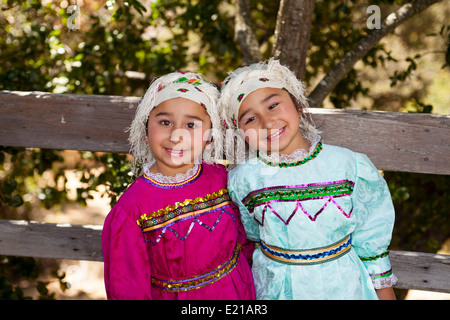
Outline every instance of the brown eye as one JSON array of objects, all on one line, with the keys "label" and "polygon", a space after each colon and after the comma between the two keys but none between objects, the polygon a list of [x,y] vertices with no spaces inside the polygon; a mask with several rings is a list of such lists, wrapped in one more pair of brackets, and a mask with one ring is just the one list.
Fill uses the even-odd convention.
[{"label": "brown eye", "polygon": [[254,117],[251,117],[244,121],[245,126],[246,125],[256,120],[256,117],[252,116]]},{"label": "brown eye", "polygon": [[270,105],[268,109],[271,110],[278,106],[279,103],[275,103],[271,105]]}]

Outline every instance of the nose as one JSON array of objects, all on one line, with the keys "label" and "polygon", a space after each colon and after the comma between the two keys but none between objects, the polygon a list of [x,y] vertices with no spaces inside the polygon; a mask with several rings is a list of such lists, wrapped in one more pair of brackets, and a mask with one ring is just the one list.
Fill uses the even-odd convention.
[{"label": "nose", "polygon": [[275,122],[276,122],[274,118],[270,116],[265,116],[263,119],[263,123],[265,128],[268,129],[272,129],[274,126]]},{"label": "nose", "polygon": [[189,133],[187,130],[179,128],[173,130],[169,138],[170,141],[174,143],[179,143],[183,141],[186,135],[189,135]]}]

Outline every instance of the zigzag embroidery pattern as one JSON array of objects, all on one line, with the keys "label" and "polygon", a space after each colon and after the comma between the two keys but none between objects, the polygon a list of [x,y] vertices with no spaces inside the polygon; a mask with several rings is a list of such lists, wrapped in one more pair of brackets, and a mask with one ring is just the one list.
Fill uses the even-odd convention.
[{"label": "zigzag embroidery pattern", "polygon": [[265,215],[268,207],[274,215],[278,218],[286,225],[288,225],[290,221],[297,212],[300,207],[303,212],[311,221],[315,221],[320,213],[324,212],[323,211],[328,205],[331,202],[338,208],[345,217],[350,218],[353,210],[353,207],[348,214],[337,204],[333,197],[329,197],[325,204],[312,216],[309,213],[301,204],[299,200],[296,201],[296,206],[294,210],[287,220],[284,220],[275,210],[270,204],[266,204],[263,209],[262,214],[262,220],[260,221],[255,218],[258,223],[263,226],[264,225]]},{"label": "zigzag embroidery pattern", "polygon": [[[251,214],[257,206],[263,206],[261,222],[255,216],[255,220],[261,225],[264,225],[265,215],[268,209],[286,225],[288,225],[290,221],[299,209],[312,221],[316,221],[319,214],[323,212],[331,201],[341,212],[346,217],[350,219],[353,209],[348,213],[343,210],[335,200],[335,198],[349,196],[353,193],[354,182],[347,180],[339,180],[335,181],[300,185],[280,186],[274,186],[253,191],[243,199],[243,203]],[[290,216],[285,221],[270,204],[276,202],[296,202],[295,208]],[[323,206],[312,216],[301,204],[302,201],[317,201],[322,199],[327,199]]]},{"label": "zigzag embroidery pattern", "polygon": [[[170,231],[179,239],[183,241],[186,240],[193,228],[196,223],[201,226],[205,228],[210,232],[214,231],[215,228],[221,219],[223,214],[224,213],[228,214],[233,220],[233,221],[237,221],[236,220],[232,213],[228,212],[225,208],[222,208],[220,213],[215,222],[211,227],[201,221],[197,218],[193,218],[188,230],[184,236],[179,235],[177,231],[169,227],[164,228],[160,234],[154,242],[150,239],[145,239],[145,242],[151,242],[154,247],[161,239],[166,232],[166,231]],[[208,213],[212,213],[216,211],[212,211]]]}]

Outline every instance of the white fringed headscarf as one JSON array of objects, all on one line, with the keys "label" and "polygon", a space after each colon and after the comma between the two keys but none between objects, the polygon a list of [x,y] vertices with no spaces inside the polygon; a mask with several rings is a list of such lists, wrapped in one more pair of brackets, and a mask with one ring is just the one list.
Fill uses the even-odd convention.
[{"label": "white fringed headscarf", "polygon": [[223,149],[222,125],[217,105],[217,101],[219,97],[219,91],[215,86],[205,80],[201,74],[189,72],[185,73],[178,72],[174,72],[155,79],[150,86],[138,105],[135,116],[129,129],[129,133],[130,152],[134,157],[132,168],[134,174],[138,176],[141,172],[143,165],[154,161],[154,155],[145,140],[147,128],[146,127],[149,115],[153,108],[165,101],[170,99],[179,97],[188,99],[194,101],[204,108],[210,117],[212,125],[211,134],[212,141],[210,147],[204,150],[202,157],[202,161],[208,163],[212,163],[219,159],[222,159]]},{"label": "white fringed headscarf", "polygon": [[243,161],[247,158],[255,155],[255,150],[251,150],[247,147],[243,136],[239,133],[238,120],[239,109],[246,96],[258,89],[267,87],[286,90],[297,102],[297,107],[301,109],[300,124],[300,129],[303,137],[312,143],[315,139],[318,131],[315,127],[308,111],[308,105],[303,84],[289,68],[280,64],[278,60],[272,58],[265,62],[261,62],[241,67],[230,73],[228,77],[223,81],[221,91],[221,96],[219,100],[219,106],[223,120],[227,128],[231,128],[234,130],[226,130],[226,142],[225,151],[226,159],[232,163],[239,163]]}]

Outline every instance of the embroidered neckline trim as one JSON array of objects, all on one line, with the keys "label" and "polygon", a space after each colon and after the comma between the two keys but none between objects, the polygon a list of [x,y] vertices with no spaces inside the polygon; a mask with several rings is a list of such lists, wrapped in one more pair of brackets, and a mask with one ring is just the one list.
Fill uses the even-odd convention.
[{"label": "embroidered neckline trim", "polygon": [[149,164],[144,165],[144,170],[143,177],[145,181],[155,186],[162,188],[178,188],[183,187],[193,182],[199,178],[202,172],[203,168],[202,164],[196,164],[185,173],[183,174],[178,174],[173,177],[169,176],[165,176],[160,173],[151,173],[150,169],[154,162]]},{"label": "embroidered neckline trim", "polygon": [[298,166],[302,165],[317,157],[320,152],[323,148],[322,143],[323,142],[319,141],[316,146],[314,150],[309,156],[304,158],[301,160],[294,162],[282,162],[270,161],[260,156],[258,152],[257,157],[261,162],[262,162],[267,165],[277,167],[284,168]]}]

